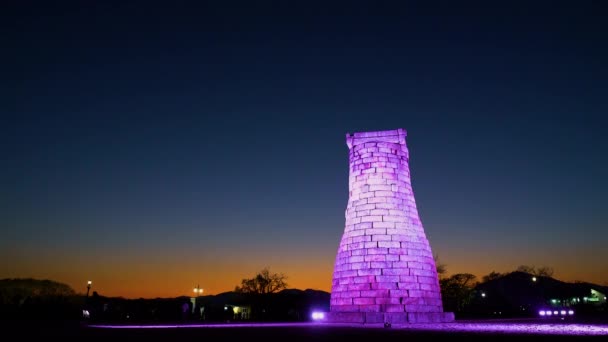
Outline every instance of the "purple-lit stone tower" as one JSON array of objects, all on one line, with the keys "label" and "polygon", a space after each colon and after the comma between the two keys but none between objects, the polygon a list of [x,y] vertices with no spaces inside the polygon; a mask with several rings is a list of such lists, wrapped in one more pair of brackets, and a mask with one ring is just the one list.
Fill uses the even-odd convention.
[{"label": "purple-lit stone tower", "polygon": [[333,275],[330,320],[336,322],[381,323],[449,322],[454,320],[454,313],[444,313],[434,258],[419,217],[410,180],[409,155],[405,140],[406,132],[403,128],[396,130],[347,134],[346,138],[349,149],[349,197],[346,213],[346,224],[337,255]]}]

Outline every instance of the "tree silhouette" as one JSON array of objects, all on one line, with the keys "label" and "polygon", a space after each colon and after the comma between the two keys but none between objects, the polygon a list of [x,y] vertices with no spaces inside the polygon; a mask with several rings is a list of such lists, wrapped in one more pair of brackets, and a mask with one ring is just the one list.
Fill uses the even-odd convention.
[{"label": "tree silhouette", "polygon": [[538,276],[551,277],[553,276],[554,272],[553,268],[547,267],[548,266],[544,266],[539,268],[538,267],[536,275]]},{"label": "tree silhouette", "polygon": [[521,272],[530,274],[534,275],[536,274],[536,270],[534,266],[522,265],[520,265],[516,270],[516,272]]},{"label": "tree silhouette", "polygon": [[236,286],[235,292],[244,293],[263,294],[279,292],[287,287],[287,283],[285,281],[287,278],[283,273],[271,273],[267,266],[252,278],[248,279],[243,279],[240,286]]},{"label": "tree silhouette", "polygon": [[516,270],[518,272],[522,272],[530,274],[537,276],[552,277],[554,273],[554,272],[553,268],[545,266],[541,267],[537,269],[533,266],[524,265],[520,265]]},{"label": "tree silhouette", "polygon": [[440,280],[441,289],[444,306],[447,311],[451,311],[462,312],[466,306],[470,303],[474,295],[474,288],[477,284],[475,275],[466,273],[461,273],[459,274],[454,274],[448,278],[444,278]]},{"label": "tree silhouette", "polygon": [[447,273],[447,265],[440,262],[438,254],[435,254],[434,257],[435,262],[436,266],[436,271],[440,279],[441,278]]},{"label": "tree silhouette", "polygon": [[493,271],[490,273],[482,277],[482,282],[484,283],[493,280],[497,279],[503,276],[504,275],[498,272]]}]

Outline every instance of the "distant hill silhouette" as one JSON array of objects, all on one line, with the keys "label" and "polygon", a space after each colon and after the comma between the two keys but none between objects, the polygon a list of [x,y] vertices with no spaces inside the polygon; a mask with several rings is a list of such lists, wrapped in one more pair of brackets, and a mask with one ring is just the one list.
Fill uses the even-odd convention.
[{"label": "distant hill silhouette", "polygon": [[[584,303],[583,298],[591,296],[591,290],[599,291],[604,294],[608,294],[608,287],[596,284],[579,282],[573,283],[564,282],[550,277],[538,276],[522,272],[513,272],[501,276],[495,279],[477,285],[475,289],[477,293],[471,306],[471,311],[479,313],[499,312],[503,315],[536,315],[538,309],[542,307],[561,306],[577,307],[588,311],[585,305],[591,303]],[[579,298],[580,302],[573,302],[572,298]],[[486,296],[481,296],[482,292]]]},{"label": "distant hill silhouette", "polygon": [[[285,289],[277,293],[259,294],[232,292],[226,292],[213,295],[197,296],[193,309],[192,297],[161,298],[151,299],[130,299],[106,297],[95,294],[91,299],[89,308],[92,320],[107,322],[171,322],[175,321],[206,322],[220,322],[245,320],[252,321],[305,321],[310,319],[310,315],[313,310],[329,311],[330,296],[328,292],[316,290]],[[245,308],[249,312],[244,316],[233,311],[235,308]],[[183,313],[185,308],[188,313]]]}]

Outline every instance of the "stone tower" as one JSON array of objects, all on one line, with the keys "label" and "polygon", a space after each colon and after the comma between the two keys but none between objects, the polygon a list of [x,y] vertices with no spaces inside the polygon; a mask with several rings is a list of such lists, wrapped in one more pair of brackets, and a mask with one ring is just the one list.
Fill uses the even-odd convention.
[{"label": "stone tower", "polygon": [[347,134],[346,138],[349,149],[349,197],[346,212],[346,224],[337,254],[332,281],[330,320],[336,322],[381,323],[447,322],[455,320],[453,313],[444,313],[436,268],[431,249],[418,214],[410,179],[409,155],[405,140],[406,132],[403,128],[396,130]]}]

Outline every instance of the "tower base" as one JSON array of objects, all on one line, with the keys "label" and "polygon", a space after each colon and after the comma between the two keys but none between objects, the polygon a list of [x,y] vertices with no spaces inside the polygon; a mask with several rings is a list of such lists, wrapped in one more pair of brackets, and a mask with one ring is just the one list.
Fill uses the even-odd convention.
[{"label": "tower base", "polygon": [[327,316],[327,322],[336,323],[359,323],[363,324],[380,323],[402,324],[413,323],[447,323],[454,322],[455,318],[454,313],[450,312],[437,312],[433,313],[419,312],[398,312],[394,313],[372,312],[329,312]]}]

